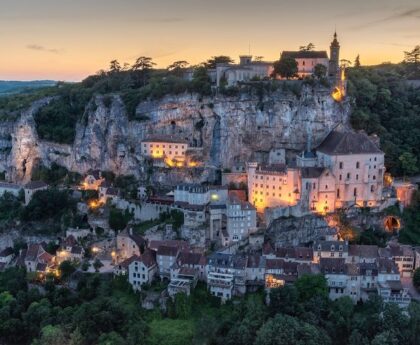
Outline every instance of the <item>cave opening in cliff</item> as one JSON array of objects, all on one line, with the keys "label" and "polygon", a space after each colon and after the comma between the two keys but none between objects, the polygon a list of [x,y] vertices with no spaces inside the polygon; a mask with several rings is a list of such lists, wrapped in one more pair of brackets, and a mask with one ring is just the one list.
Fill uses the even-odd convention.
[{"label": "cave opening in cliff", "polygon": [[401,226],[401,223],[399,218],[395,216],[387,216],[385,219],[384,224],[385,231],[392,232],[400,230]]}]

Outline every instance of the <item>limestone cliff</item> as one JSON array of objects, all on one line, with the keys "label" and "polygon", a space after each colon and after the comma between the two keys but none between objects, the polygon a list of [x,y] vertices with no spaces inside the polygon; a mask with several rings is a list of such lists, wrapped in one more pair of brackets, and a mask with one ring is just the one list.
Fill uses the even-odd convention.
[{"label": "limestone cliff", "polygon": [[143,121],[129,121],[123,102],[118,95],[106,96],[112,100],[104,102],[104,96],[95,96],[88,105],[81,121],[77,125],[76,134],[73,146],[42,141],[38,137],[35,127],[34,116],[38,108],[47,103],[49,99],[36,102],[28,109],[12,127],[11,143],[2,133],[8,124],[0,124],[0,137],[2,145],[11,146],[11,150],[2,151],[4,156],[0,168],[5,168],[13,181],[27,181],[33,166],[38,160],[48,167],[53,161],[73,171],[83,173],[90,169],[111,170],[117,174],[133,174],[138,176],[142,174],[142,157],[139,145],[142,139],[151,134],[171,134],[188,140],[192,148],[191,152],[200,158],[206,166],[229,168],[236,163],[242,163],[252,159],[255,152],[267,152],[274,146],[297,150],[304,149],[309,137],[313,147],[338,123],[348,122],[348,103],[335,103],[330,96],[329,90],[305,87],[299,96],[280,90],[261,96],[250,93],[243,93],[234,97],[220,95],[213,97],[204,97],[188,94],[168,96],[156,101],[141,102],[136,109],[136,116]]}]

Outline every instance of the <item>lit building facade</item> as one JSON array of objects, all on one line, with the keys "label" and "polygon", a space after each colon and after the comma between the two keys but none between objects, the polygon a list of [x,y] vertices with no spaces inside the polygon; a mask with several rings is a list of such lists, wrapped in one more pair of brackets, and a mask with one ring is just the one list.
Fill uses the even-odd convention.
[{"label": "lit building facade", "polygon": [[301,182],[299,170],[295,168],[289,168],[284,165],[279,164],[275,164],[268,166],[262,166],[255,163],[248,163],[248,182],[249,202],[254,205],[258,212],[263,212],[266,207],[292,206],[297,204],[300,198]]},{"label": "lit building facade", "polygon": [[234,197],[230,197],[226,205],[226,209],[227,223],[226,228],[229,238],[229,243],[238,241],[248,237],[250,233],[256,231],[256,209],[248,202],[243,202]]},{"label": "lit building facade", "polygon": [[186,152],[188,148],[188,141],[180,139],[169,136],[155,136],[144,140],[141,143],[141,151],[143,156],[149,157],[155,159],[161,159],[169,166],[179,167],[184,166],[186,159]]}]

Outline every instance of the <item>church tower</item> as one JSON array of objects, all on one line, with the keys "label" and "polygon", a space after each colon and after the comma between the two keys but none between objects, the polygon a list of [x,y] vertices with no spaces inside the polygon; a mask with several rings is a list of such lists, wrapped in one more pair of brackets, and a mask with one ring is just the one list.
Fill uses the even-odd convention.
[{"label": "church tower", "polygon": [[338,79],[339,77],[339,66],[340,68],[339,61],[339,55],[340,47],[339,43],[337,39],[337,34],[335,31],[333,41],[331,42],[330,49],[330,54],[329,67],[328,71],[329,77]]}]

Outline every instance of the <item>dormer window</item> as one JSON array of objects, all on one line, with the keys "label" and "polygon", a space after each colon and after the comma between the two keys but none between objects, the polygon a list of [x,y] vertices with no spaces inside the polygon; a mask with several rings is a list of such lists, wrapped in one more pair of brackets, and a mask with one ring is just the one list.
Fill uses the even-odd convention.
[{"label": "dormer window", "polygon": [[331,245],[331,251],[334,251],[335,250],[335,246],[333,245]]}]

